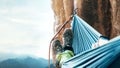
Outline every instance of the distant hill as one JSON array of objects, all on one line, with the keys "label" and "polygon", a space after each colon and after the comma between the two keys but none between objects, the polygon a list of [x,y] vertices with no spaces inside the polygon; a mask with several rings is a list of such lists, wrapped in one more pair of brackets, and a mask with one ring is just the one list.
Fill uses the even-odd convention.
[{"label": "distant hill", "polygon": [[[0,68],[48,68],[47,64],[48,66],[48,60],[41,58],[37,58],[27,57],[25,58],[20,58],[8,59],[0,62]],[[51,63],[51,68],[53,68],[53,66]]]}]

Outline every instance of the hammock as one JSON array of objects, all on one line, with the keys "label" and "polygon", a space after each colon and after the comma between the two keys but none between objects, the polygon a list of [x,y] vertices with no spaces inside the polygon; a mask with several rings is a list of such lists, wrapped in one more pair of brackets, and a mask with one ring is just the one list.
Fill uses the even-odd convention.
[{"label": "hammock", "polygon": [[[104,68],[111,67],[111,68],[115,66],[116,65],[111,65],[113,66],[110,65],[114,63],[117,61],[113,62],[115,61],[113,60],[117,60],[119,55],[120,58],[120,36],[117,37],[111,40],[106,44],[105,44],[102,46],[95,49],[91,49],[86,51],[79,54],[78,54],[69,60],[65,62],[62,66],[62,68],[87,68],[85,67],[92,68],[97,68],[95,67],[100,68]],[[117,63],[115,64],[119,66],[120,66],[120,62],[120,60],[118,61],[119,63]]]},{"label": "hammock", "polygon": [[99,32],[98,32],[83,20],[76,15],[74,15],[72,25],[73,37],[74,35],[73,42],[73,46],[72,44],[75,54],[78,54],[84,51],[91,49],[91,45],[96,42],[101,35]]},{"label": "hammock", "polygon": [[101,35],[99,32],[98,32],[83,20],[76,15],[74,15],[74,18],[72,24],[72,29],[74,37],[73,41],[73,45],[72,46],[76,55],[77,56],[75,56],[69,60],[65,62],[62,66],[62,68],[76,68],[76,67],[78,68],[89,67],[87,68],[91,67],[89,68],[94,67],[92,68],[97,67],[101,67],[99,68],[107,67],[117,56],[120,52],[120,36],[115,38],[115,39],[110,40],[108,43],[102,46],[95,49],[91,49],[91,45],[96,42]]}]

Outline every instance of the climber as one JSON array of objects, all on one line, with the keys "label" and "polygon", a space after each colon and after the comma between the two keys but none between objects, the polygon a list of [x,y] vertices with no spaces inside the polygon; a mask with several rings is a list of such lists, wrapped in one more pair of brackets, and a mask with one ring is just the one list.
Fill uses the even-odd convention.
[{"label": "climber", "polygon": [[100,36],[97,42],[92,45],[92,49],[96,48],[105,44],[109,41],[109,38],[104,36]]},{"label": "climber", "polygon": [[54,64],[56,68],[61,68],[61,65],[67,60],[74,56],[74,52],[72,46],[73,37],[72,30],[70,29],[66,29],[63,34],[63,46],[61,46],[61,44],[59,40],[57,39],[54,40],[52,46],[52,50],[56,56],[56,62]]}]

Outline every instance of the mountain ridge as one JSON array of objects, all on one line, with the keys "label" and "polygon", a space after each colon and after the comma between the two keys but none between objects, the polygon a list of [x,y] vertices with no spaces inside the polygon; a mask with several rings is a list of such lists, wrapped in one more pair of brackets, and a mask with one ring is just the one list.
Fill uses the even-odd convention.
[{"label": "mountain ridge", "polygon": [[[5,60],[1,61],[0,64],[0,68],[48,68],[48,60],[43,58],[39,58],[27,56],[28,57],[20,57],[12,58]],[[51,68],[53,68],[52,62],[51,64]]]}]

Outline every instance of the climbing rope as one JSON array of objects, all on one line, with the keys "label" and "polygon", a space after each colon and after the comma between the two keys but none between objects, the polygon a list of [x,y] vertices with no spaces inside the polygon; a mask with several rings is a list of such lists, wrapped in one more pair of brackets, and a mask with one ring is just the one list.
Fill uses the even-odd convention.
[{"label": "climbing rope", "polygon": [[51,40],[49,46],[49,53],[48,57],[49,55],[48,62],[48,68],[50,68],[50,54],[51,44],[52,42],[60,32],[63,28],[64,26],[65,28],[65,25],[71,21],[73,16],[71,16],[68,21],[67,21],[62,25],[58,31]]},{"label": "climbing rope", "polygon": [[73,12],[73,13],[67,21],[65,21],[58,31],[51,40],[49,45],[49,49],[48,58],[48,68],[50,68],[50,54],[51,44],[52,42],[61,31],[65,26],[65,25],[71,21],[73,17],[76,13],[76,10],[79,8],[76,8]]}]

